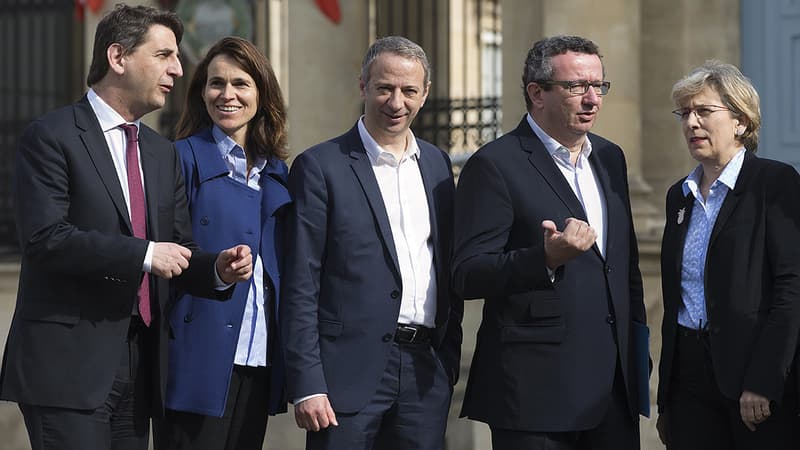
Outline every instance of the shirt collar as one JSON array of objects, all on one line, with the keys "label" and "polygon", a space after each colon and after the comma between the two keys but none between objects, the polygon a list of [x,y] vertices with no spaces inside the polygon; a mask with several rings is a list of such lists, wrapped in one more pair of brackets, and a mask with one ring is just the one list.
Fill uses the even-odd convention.
[{"label": "shirt collar", "polygon": [[[729,190],[733,190],[740,174],[746,150],[743,146],[734,157],[727,164],[720,175],[711,186],[717,183],[721,183],[726,186]],[[688,196],[691,192],[696,198],[703,173],[702,165],[697,165],[687,177],[682,184],[682,189],[684,196]]]},{"label": "shirt collar", "polygon": [[[550,155],[563,158],[564,154],[563,152],[566,151],[567,162],[569,159],[569,150],[549,135],[535,122],[530,113],[529,112],[526,116],[528,123],[534,133],[541,141]],[[588,158],[592,151],[592,145],[588,135],[584,140],[581,152],[584,157]]]},{"label": "shirt collar", "polygon": [[[117,112],[102,99],[94,90],[90,88],[87,93],[87,98],[98,120],[102,131],[105,133],[124,124],[129,123]],[[131,123],[137,126],[137,131],[140,127],[140,121],[138,119]]]},{"label": "shirt collar", "polygon": [[[363,123],[363,114],[358,121],[358,130],[361,139],[371,163],[376,166],[382,161],[394,161],[399,164],[395,159],[393,154],[384,150],[371,136]],[[414,133],[409,129],[408,134],[407,147],[403,159],[410,158],[418,158],[420,153]]]},{"label": "shirt collar", "polygon": [[[229,156],[235,158],[246,158],[243,148],[215,124],[212,128],[212,135],[217,145],[221,155],[224,159]],[[253,167],[254,170],[261,172],[266,165],[266,159],[258,157]],[[241,156],[233,153],[235,149],[241,149]]]}]

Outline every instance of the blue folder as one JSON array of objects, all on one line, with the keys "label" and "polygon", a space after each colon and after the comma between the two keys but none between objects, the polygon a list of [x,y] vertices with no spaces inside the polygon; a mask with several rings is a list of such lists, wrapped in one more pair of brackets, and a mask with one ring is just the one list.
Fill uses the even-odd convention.
[{"label": "blue folder", "polygon": [[649,330],[646,324],[633,321],[633,327],[632,327],[635,364],[635,374],[638,390],[638,404],[639,414],[650,418],[650,395],[649,382],[650,368],[649,345]]}]

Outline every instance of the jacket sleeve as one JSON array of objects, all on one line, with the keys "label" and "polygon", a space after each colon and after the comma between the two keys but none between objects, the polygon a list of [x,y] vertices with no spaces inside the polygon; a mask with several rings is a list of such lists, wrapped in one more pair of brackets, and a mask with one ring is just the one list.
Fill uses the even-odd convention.
[{"label": "jacket sleeve", "polygon": [[287,214],[285,268],[282,278],[280,310],[281,333],[285,347],[287,393],[290,400],[328,391],[320,355],[318,321],[321,269],[326,248],[327,232],[327,195],[324,174],[317,160],[304,152],[294,160],[289,177],[289,189],[294,201]]}]

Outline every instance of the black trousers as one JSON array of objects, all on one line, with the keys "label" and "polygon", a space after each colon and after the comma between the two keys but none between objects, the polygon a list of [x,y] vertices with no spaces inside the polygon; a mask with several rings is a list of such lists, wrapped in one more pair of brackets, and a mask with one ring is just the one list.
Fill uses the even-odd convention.
[{"label": "black trousers", "polygon": [[[153,332],[142,323],[137,315],[131,319],[127,345],[121,356],[110,393],[102,406],[94,410],[80,410],[19,404],[22,412],[33,450],[147,450],[152,403],[152,358]],[[56,369],[53,376],[59,376]]]},{"label": "black trousers", "polygon": [[628,405],[626,391],[618,362],[610,400],[607,412],[600,424],[592,429],[566,432],[535,432],[503,429],[491,427],[492,450],[640,450],[640,440],[638,422],[631,415]]},{"label": "black trousers", "polygon": [[377,391],[363,409],[353,414],[335,413],[339,426],[331,426],[317,432],[307,432],[306,450],[440,450],[443,445],[452,390],[445,370],[436,353],[429,343],[402,343],[394,342],[391,348],[385,370]]},{"label": "black trousers", "polygon": [[160,431],[164,435],[160,450],[261,450],[264,441],[268,419],[269,387],[270,368],[264,367],[251,367],[234,365],[223,417],[213,417],[192,413],[167,409]]},{"label": "black trousers", "polygon": [[707,336],[690,335],[679,332],[670,383],[668,404],[666,410],[668,449],[673,450],[800,450],[800,432],[797,421],[797,395],[793,377],[789,378],[781,405],[770,404],[771,415],[766,421],[756,426],[756,432],[751,432],[742,422],[738,400],[724,397],[718,387],[713,370],[709,344]]}]

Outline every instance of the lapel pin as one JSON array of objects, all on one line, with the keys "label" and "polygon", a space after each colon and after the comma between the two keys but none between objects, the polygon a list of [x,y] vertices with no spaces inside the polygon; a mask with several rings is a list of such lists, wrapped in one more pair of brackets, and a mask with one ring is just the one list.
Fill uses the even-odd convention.
[{"label": "lapel pin", "polygon": [[683,223],[685,216],[685,206],[684,208],[680,208],[677,213],[677,224],[680,225]]}]

